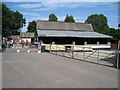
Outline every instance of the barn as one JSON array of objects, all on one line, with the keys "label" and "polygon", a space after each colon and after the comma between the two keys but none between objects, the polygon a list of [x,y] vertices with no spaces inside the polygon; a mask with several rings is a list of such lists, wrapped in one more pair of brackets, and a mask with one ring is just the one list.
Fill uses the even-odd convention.
[{"label": "barn", "polygon": [[45,44],[55,43],[56,44],[67,44],[84,45],[90,45],[94,48],[110,48],[111,44],[111,41],[112,37],[107,35],[101,34],[97,32],[94,31],[92,26],[91,24],[81,23],[64,22],[57,22],[41,21],[36,21],[37,27],[36,26],[37,30],[37,34],[38,38],[37,36],[38,41],[42,41]]}]

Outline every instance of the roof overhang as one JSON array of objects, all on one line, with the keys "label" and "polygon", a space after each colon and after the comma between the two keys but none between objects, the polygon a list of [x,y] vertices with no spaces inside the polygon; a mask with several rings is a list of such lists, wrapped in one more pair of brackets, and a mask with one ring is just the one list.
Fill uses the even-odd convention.
[{"label": "roof overhang", "polygon": [[72,37],[85,38],[112,38],[114,37],[110,36],[98,33],[99,32],[89,32],[75,31],[67,31],[69,30],[65,31],[51,30],[37,30],[38,36],[41,37]]}]

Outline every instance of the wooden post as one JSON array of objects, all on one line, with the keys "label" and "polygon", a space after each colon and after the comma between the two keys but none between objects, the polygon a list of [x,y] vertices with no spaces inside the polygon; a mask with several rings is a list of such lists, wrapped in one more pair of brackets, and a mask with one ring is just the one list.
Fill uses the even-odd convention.
[{"label": "wooden post", "polygon": [[56,56],[57,54],[57,44],[56,46]]},{"label": "wooden post", "polygon": [[73,59],[74,57],[74,46],[75,45],[71,46],[72,56]]},{"label": "wooden post", "polygon": [[75,45],[75,41],[73,41],[73,45]]},{"label": "wooden post", "polygon": [[51,42],[50,44],[50,54],[51,52]]},{"label": "wooden post", "polygon": [[55,44],[55,42],[52,42],[52,44]]},{"label": "wooden post", "polygon": [[97,57],[97,63],[99,63],[99,50],[98,48]]},{"label": "wooden post", "polygon": [[84,45],[87,45],[87,41],[86,42],[85,40]]},{"label": "wooden post", "polygon": [[97,45],[99,45],[99,41],[98,40]]},{"label": "wooden post", "polygon": [[85,51],[83,47],[84,52],[83,50],[83,60],[85,60]]},{"label": "wooden post", "polygon": [[74,50],[75,40],[73,43],[73,46],[71,46],[72,54],[72,58],[74,58]]}]

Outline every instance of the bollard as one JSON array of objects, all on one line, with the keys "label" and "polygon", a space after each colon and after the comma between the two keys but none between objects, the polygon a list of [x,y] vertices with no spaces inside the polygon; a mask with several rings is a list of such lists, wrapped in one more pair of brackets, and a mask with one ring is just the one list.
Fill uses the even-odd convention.
[{"label": "bollard", "polygon": [[38,46],[38,53],[42,53],[41,52],[42,47],[40,46]]},{"label": "bollard", "polygon": [[17,53],[21,52],[19,51],[21,50],[17,50]]},{"label": "bollard", "polygon": [[38,50],[38,53],[41,53],[41,50]]},{"label": "bollard", "polygon": [[27,50],[28,53],[30,53],[30,50]]}]

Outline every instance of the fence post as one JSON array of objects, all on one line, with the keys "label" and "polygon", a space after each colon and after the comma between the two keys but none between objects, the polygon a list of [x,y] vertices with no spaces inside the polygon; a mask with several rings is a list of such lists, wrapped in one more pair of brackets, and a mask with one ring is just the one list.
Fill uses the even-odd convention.
[{"label": "fence post", "polygon": [[50,44],[50,54],[51,52],[51,42]]},{"label": "fence post", "polygon": [[56,56],[57,54],[57,44],[56,46]]},{"label": "fence post", "polygon": [[63,56],[65,56],[65,46],[64,44]]},{"label": "fence post", "polygon": [[119,47],[120,49],[119,44],[120,46],[120,41],[118,41],[118,45],[117,56],[117,69],[119,69]]},{"label": "fence post", "polygon": [[83,60],[85,60],[85,50],[83,46]]},{"label": "fence post", "polygon": [[72,47],[72,58],[74,58],[74,44]]},{"label": "fence post", "polygon": [[72,58],[74,58],[74,47],[76,42],[74,41],[73,40],[72,52]]},{"label": "fence post", "polygon": [[119,50],[116,51],[117,55],[117,60],[116,65],[117,63],[117,70],[119,67]]},{"label": "fence post", "polygon": [[98,48],[97,57],[97,63],[99,63],[99,50]]}]

